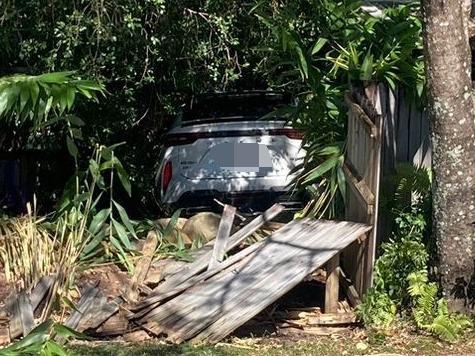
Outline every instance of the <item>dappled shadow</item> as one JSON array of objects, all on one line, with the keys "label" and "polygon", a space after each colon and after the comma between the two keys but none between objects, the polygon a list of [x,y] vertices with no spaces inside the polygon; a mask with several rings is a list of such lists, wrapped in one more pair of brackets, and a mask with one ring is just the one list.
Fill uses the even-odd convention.
[{"label": "dappled shadow", "polygon": [[463,300],[463,306],[471,313],[475,314],[475,266],[469,281],[466,281],[465,277],[457,277],[455,280],[455,284],[450,292],[450,296],[455,299]]}]

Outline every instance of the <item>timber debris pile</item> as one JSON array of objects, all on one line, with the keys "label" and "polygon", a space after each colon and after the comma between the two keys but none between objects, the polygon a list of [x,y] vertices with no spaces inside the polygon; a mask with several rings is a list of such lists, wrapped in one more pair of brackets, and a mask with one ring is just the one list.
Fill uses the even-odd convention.
[{"label": "timber debris pile", "polygon": [[[78,295],[70,312],[63,315],[62,321],[66,326],[93,337],[109,337],[122,336],[125,340],[138,341],[152,337],[165,337],[169,342],[178,343],[186,341],[216,343],[246,324],[254,324],[264,319],[272,322],[274,326],[299,328],[350,324],[356,321],[353,309],[360,301],[356,290],[339,265],[330,263],[324,272],[324,266],[347,247],[365,236],[372,227],[355,222],[318,220],[307,218],[280,224],[272,221],[285,209],[277,203],[261,215],[247,219],[236,226],[234,222],[238,213],[234,207],[225,205],[217,227],[216,237],[192,252],[193,262],[176,261],[172,259],[155,260],[155,253],[161,237],[152,230],[142,244],[140,257],[136,261],[132,277],[112,267],[86,273],[78,282]],[[36,321],[49,306],[45,300],[53,291],[53,276],[45,276],[30,290],[11,293],[0,310],[0,344],[28,334],[37,325]],[[290,308],[277,310],[275,303],[304,281],[313,278],[326,282],[324,314],[321,307]],[[345,298],[340,298],[339,285],[345,293]],[[260,238],[249,239],[260,231]],[[263,226],[274,226],[266,230]]]}]

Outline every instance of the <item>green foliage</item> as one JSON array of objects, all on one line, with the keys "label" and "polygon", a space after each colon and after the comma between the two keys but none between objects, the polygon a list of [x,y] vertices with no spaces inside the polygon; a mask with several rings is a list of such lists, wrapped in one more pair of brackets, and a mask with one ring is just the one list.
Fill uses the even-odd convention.
[{"label": "green foliage", "polygon": [[[398,304],[407,305],[407,292],[408,284],[406,277],[411,273],[425,268],[428,260],[428,255],[422,240],[422,236],[425,227],[425,223],[421,215],[415,216],[409,214],[403,214],[397,218],[398,230],[405,232],[408,230],[406,234],[397,235],[387,243],[383,243],[381,247],[382,252],[381,256],[376,262],[374,272],[374,285],[376,289],[385,291],[392,300],[398,301]],[[416,224],[408,226],[414,222]]]},{"label": "green foliage", "polygon": [[14,124],[21,127],[27,120],[34,128],[38,128],[48,123],[48,117],[51,110],[55,112],[55,117],[59,117],[66,112],[71,110],[78,94],[90,100],[97,101],[97,94],[104,93],[105,89],[103,85],[95,81],[73,78],[74,72],[56,72],[33,76],[19,74],[0,78],[0,116],[6,124]]},{"label": "green foliage", "polygon": [[[324,156],[318,154],[324,147],[336,145],[344,152],[345,122],[344,92],[352,85],[365,84],[373,80],[382,80],[409,88],[423,88],[423,66],[420,57],[420,24],[417,7],[403,6],[386,10],[383,16],[376,18],[361,10],[359,1],[347,0],[252,1],[230,0],[179,0],[171,2],[165,0],[75,1],[60,0],[46,6],[37,0],[18,0],[1,2],[2,24],[0,31],[0,43],[3,53],[0,63],[2,68],[29,73],[34,72],[66,71],[73,68],[83,75],[101,80],[108,86],[109,97],[93,108],[83,103],[76,104],[76,112],[87,124],[82,130],[89,141],[110,144],[127,140],[129,146],[117,149],[143,203],[151,205],[150,192],[161,134],[185,100],[202,91],[261,88],[287,90],[297,95],[299,104],[296,108],[281,111],[279,115],[291,119],[297,127],[305,132],[305,145],[311,157],[304,164],[306,177],[295,182],[298,189],[307,190],[314,198],[307,212],[317,216],[335,214],[341,205],[340,195],[335,187],[344,182],[338,155]],[[330,163],[321,166],[329,158],[333,168],[326,170]],[[63,106],[69,102],[63,99],[59,104]]]},{"label": "green foliage", "polygon": [[425,246],[422,242],[422,236],[425,226],[425,222],[421,216],[414,216],[408,212],[400,215],[397,219],[399,233],[406,232],[402,235],[395,235],[392,240],[382,245],[382,253],[375,263],[374,272],[374,285],[367,292],[363,299],[363,303],[358,307],[357,311],[366,325],[384,328],[390,326],[396,317],[396,311],[408,307],[412,301],[408,293],[409,284],[407,276],[415,272],[426,269],[428,256]]},{"label": "green foliage", "polygon": [[[82,134],[91,141],[108,145],[126,140],[129,146],[118,148],[118,153],[131,176],[131,182],[140,194],[136,195],[136,206],[153,206],[154,202],[150,193],[162,133],[171,121],[171,116],[177,114],[185,100],[200,92],[240,88],[268,87],[256,65],[263,57],[252,50],[267,33],[258,20],[247,12],[254,2],[246,3],[240,0],[139,0],[78,0],[80,1],[58,0],[47,4],[37,0],[0,1],[2,24],[0,28],[1,68],[9,72],[31,73],[76,70],[82,76],[95,78],[102,81],[110,94],[107,99],[92,107],[84,103],[76,106],[76,114],[87,122]],[[141,211],[151,215],[151,208]]]},{"label": "green foliage", "polygon": [[70,354],[62,347],[60,342],[56,340],[59,339],[66,340],[70,338],[80,339],[84,339],[85,336],[61,324],[55,323],[51,320],[47,320],[39,325],[34,329],[24,338],[4,348],[0,349],[0,356],[15,356],[30,355],[53,356],[66,356]]},{"label": "green foliage", "polygon": [[55,139],[55,133],[52,128],[59,126],[66,129],[70,137],[67,138],[67,147],[73,157],[77,157],[77,148],[73,140],[74,138],[82,139],[82,133],[81,128],[84,124],[83,120],[71,113],[79,95],[88,101],[97,101],[99,95],[106,93],[103,85],[96,81],[86,80],[77,78],[73,72],[54,72],[35,76],[19,74],[0,78],[0,121],[5,129],[0,134],[5,150],[20,149],[25,149],[27,145],[35,145],[35,140],[40,147],[44,147],[47,136]]},{"label": "green foliage", "polygon": [[78,171],[67,186],[58,207],[56,225],[71,231],[76,231],[79,235],[80,250],[79,261],[90,263],[93,258],[95,262],[114,256],[131,272],[133,268],[133,264],[130,259],[130,254],[133,249],[131,240],[137,236],[134,227],[136,223],[131,220],[123,206],[114,199],[114,177],[118,177],[119,181],[126,192],[131,194],[129,178],[120,160],[115,156],[114,151],[117,145],[108,147],[102,146],[96,147],[85,171]]},{"label": "green foliage", "polygon": [[432,181],[431,172],[427,169],[403,165],[398,167],[394,180],[396,187],[391,199],[386,197],[386,207],[394,218],[393,237],[389,242],[382,245],[382,253],[376,262],[374,270],[374,285],[363,298],[363,302],[356,310],[366,325],[378,328],[388,328],[396,318],[396,311],[402,313],[411,308],[414,321],[417,327],[433,334],[447,341],[455,341],[464,330],[471,325],[470,320],[463,316],[449,313],[446,300],[438,298],[438,288],[436,283],[428,281],[428,266],[429,258],[428,247],[424,243],[424,236],[430,228],[430,189]]},{"label": "green foliage", "polygon": [[[257,16],[273,33],[275,41],[271,46],[266,38],[262,46],[267,49],[268,57],[262,64],[276,83],[299,93],[297,108],[285,112],[286,116],[305,133],[304,147],[307,151],[307,158],[299,167],[303,172],[294,182],[296,189],[306,189],[313,198],[302,214],[335,216],[344,196],[345,177],[342,171],[346,121],[345,92],[352,87],[363,87],[372,82],[385,82],[393,89],[397,86],[405,88],[409,96],[421,98],[425,87],[421,35],[422,27],[418,7],[407,5],[384,9],[382,16],[375,17],[361,9],[361,1],[345,0],[340,1],[322,0],[287,2],[281,6],[273,3],[261,2],[253,9]],[[340,150],[334,150],[335,144]]]},{"label": "green foliage", "polygon": [[414,306],[412,312],[415,322],[418,327],[438,336],[442,339],[451,342],[456,341],[462,332],[467,328],[472,326],[470,319],[462,315],[450,313],[445,299],[437,297],[438,289],[437,284],[432,282],[428,283],[427,271],[412,272],[407,278],[409,282],[408,292],[414,300]]},{"label": "green foliage", "polygon": [[395,304],[388,294],[374,287],[368,290],[363,299],[363,303],[357,306],[356,311],[366,326],[375,326],[381,328],[388,328],[396,319],[397,308]]}]

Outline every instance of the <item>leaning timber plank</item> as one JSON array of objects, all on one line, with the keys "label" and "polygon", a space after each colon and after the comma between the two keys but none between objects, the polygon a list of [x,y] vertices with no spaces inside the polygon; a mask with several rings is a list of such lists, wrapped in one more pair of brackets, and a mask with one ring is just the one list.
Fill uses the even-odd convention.
[{"label": "leaning timber plank", "polygon": [[[195,287],[188,290],[186,298],[178,298],[172,300],[153,311],[154,316],[146,324],[153,329],[155,333],[169,335],[174,331],[174,327],[184,319],[187,319],[187,315],[193,312],[194,308],[198,305],[197,301],[201,299],[199,295],[193,295],[193,291],[201,290]],[[215,277],[215,282],[229,278],[230,273],[222,273]],[[233,269],[247,263],[249,258],[249,256],[228,269]],[[208,293],[218,292],[218,288],[210,288],[205,290]]]},{"label": "leaning timber plank", "polygon": [[10,295],[5,303],[8,316],[9,320],[9,338],[12,340],[22,335],[23,329],[22,331],[22,326],[19,308],[17,301],[18,296],[16,293]]},{"label": "leaning timber plank", "polygon": [[30,299],[26,293],[27,292],[20,292],[19,296],[17,301],[19,310],[23,336],[29,335],[29,333],[35,326],[33,310]]},{"label": "leaning timber plank", "polygon": [[[210,281],[209,285],[199,291],[191,291],[188,300],[194,299],[201,304],[192,306],[193,311],[187,311],[183,318],[177,322],[172,323],[167,326],[169,338],[175,342],[187,339],[203,329],[222,315],[222,303],[213,301],[216,295],[222,295],[223,300],[233,298],[233,293],[238,295],[250,285],[257,290],[273,283],[274,273],[284,272],[286,266],[272,263],[272,261],[277,260],[282,253],[282,246],[278,240],[279,236],[290,234],[295,237],[291,244],[298,244],[300,238],[312,233],[314,229],[300,222],[294,221],[291,226],[284,227],[280,234],[273,235],[268,238],[268,249],[263,248],[254,255],[249,256],[249,262],[245,264],[233,274],[229,274],[226,278],[220,281],[215,280]],[[231,287],[243,282],[240,290],[234,289]],[[246,303],[246,297],[239,299],[239,303]],[[184,307],[180,305],[178,309]],[[212,299],[211,303],[207,303]]]},{"label": "leaning timber plank", "polygon": [[33,329],[35,325],[32,305],[29,297],[24,290],[17,294],[13,294],[7,299],[6,306],[7,311],[9,315],[9,338],[12,340],[22,335],[25,336]]},{"label": "leaning timber plank", "polygon": [[43,276],[35,286],[32,290],[30,294],[30,299],[32,307],[35,312],[41,303],[46,296],[53,284],[55,280],[55,276]]},{"label": "leaning timber plank", "polygon": [[[256,315],[299,283],[311,272],[322,265],[332,257],[372,227],[366,225],[347,222],[331,222],[317,221],[307,224],[313,228],[300,236],[285,233],[282,238],[269,245],[273,250],[274,259],[269,259],[264,248],[260,252],[260,258],[256,258],[237,274],[231,285],[223,286],[221,293],[216,293],[205,301],[200,307],[203,314],[199,316],[201,320],[207,320],[207,309],[211,305],[219,305],[220,310],[219,317],[196,336],[191,333],[175,335],[178,340],[185,340],[194,336],[193,342],[205,339],[210,342],[217,342],[241,325]],[[264,272],[260,271],[263,257],[270,267]],[[199,324],[200,320],[189,320],[189,322],[195,321]],[[260,268],[255,268],[256,264]]]},{"label": "leaning timber plank", "polygon": [[126,296],[129,301],[136,301],[139,295],[138,291],[139,287],[143,284],[149,270],[156,249],[158,244],[158,237],[155,231],[150,231],[148,234],[141,252],[143,253],[137,264],[132,278],[132,282],[129,288],[126,293]]},{"label": "leaning timber plank", "polygon": [[[231,236],[225,249],[225,252],[228,252],[245,240],[250,235],[259,229],[263,224],[277,216],[284,208],[281,204],[275,204],[261,215],[257,217],[237,232]],[[175,275],[171,278],[155,288],[152,295],[156,295],[167,291],[176,287],[176,286],[204,270],[207,266],[212,254],[212,251],[199,257],[191,264],[187,270]]]},{"label": "leaning timber plank", "polygon": [[226,247],[233,224],[234,218],[236,212],[236,208],[229,205],[225,205],[223,211],[215,241],[214,247],[211,259],[208,265],[208,270],[215,268],[224,258]]},{"label": "leaning timber plank", "polygon": [[137,304],[132,310],[140,310],[140,311],[132,315],[130,319],[139,319],[155,308],[159,303],[174,296],[195,285],[211,277],[229,267],[234,265],[253,252],[262,246],[262,242],[258,242],[246,248],[222,262],[218,267],[201,274],[195,276],[182,283],[175,288],[163,293],[151,297]]},{"label": "leaning timber plank", "polygon": [[[217,268],[196,276],[180,285],[175,290],[147,299],[159,302],[166,299],[187,289],[185,297],[180,296],[166,303],[161,308],[152,307],[154,310],[144,317],[140,322],[144,322],[153,317],[155,320],[160,321],[160,312],[170,313],[174,309],[170,307],[170,305],[182,299],[188,300],[189,295],[193,295],[193,290],[188,288],[205,280],[228,268],[233,270],[238,268],[237,263],[241,261],[251,254],[259,254],[259,250],[263,248],[272,238],[275,238],[282,234],[288,233],[298,222],[297,221],[293,221],[274,233],[265,240],[252,245],[232,256],[220,264]],[[147,313],[139,312],[132,318],[136,319],[140,318]],[[205,288],[209,293],[213,293],[213,288]]]},{"label": "leaning timber plank", "polygon": [[[201,309],[195,308],[196,311],[187,315],[188,322],[185,328],[174,333],[170,333],[170,339],[176,342],[180,342],[189,339],[209,325],[223,317],[224,313],[231,312],[232,308],[236,308],[238,310],[249,303],[249,299],[253,294],[265,289],[275,283],[277,279],[289,272],[286,263],[274,263],[274,261],[291,259],[296,257],[299,249],[298,245],[301,245],[306,237],[315,232],[313,226],[306,226],[305,229],[293,229],[291,236],[295,237],[289,245],[287,255],[284,250],[285,246],[280,244],[284,241],[276,241],[267,251],[263,251],[233,277],[232,275],[232,283],[221,287],[221,290],[216,295],[222,294],[222,298],[228,303],[225,303],[212,301],[208,304],[215,305],[214,310],[207,307]],[[202,324],[201,320],[206,320],[206,325]],[[213,299],[215,296],[209,296],[207,302],[209,302],[209,298]],[[236,286],[232,289],[228,286]],[[213,312],[212,316],[209,312]],[[178,329],[175,325],[174,329]]]},{"label": "leaning timber plank", "polygon": [[351,282],[346,276],[341,267],[338,267],[339,278],[339,282],[343,289],[352,307],[355,307],[362,303],[359,295],[355,287]]},{"label": "leaning timber plank", "polygon": [[[175,288],[169,291],[156,295],[150,296],[146,299],[138,303],[130,309],[138,312],[131,316],[131,319],[140,319],[157,307],[159,303],[176,295],[193,286],[194,285],[203,281],[222,271],[230,266],[235,264],[259,248],[265,240],[263,240],[252,245],[231,256],[215,268],[204,273],[195,276],[180,284]],[[274,231],[273,234],[286,233],[288,229],[292,226],[293,222],[287,224],[285,229],[281,229],[285,224],[277,225],[280,230]],[[143,321],[148,320],[145,317]],[[149,315],[146,317],[150,317],[153,315]]]},{"label": "leaning timber plank", "polygon": [[97,288],[98,282],[95,285],[87,287],[85,291],[79,301],[77,305],[77,311],[76,309],[66,321],[65,325],[73,329],[75,329],[87,311],[95,300],[100,290]]}]

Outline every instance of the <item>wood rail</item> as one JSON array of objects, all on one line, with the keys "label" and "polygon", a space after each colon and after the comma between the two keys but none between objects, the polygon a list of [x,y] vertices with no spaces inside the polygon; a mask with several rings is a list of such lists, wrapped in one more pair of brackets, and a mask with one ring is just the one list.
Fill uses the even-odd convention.
[{"label": "wood rail", "polygon": [[371,190],[365,182],[366,181],[357,179],[353,173],[353,169],[351,169],[351,165],[349,162],[345,162],[343,166],[343,170],[347,181],[350,188],[355,194],[359,201],[367,207],[367,214],[372,214],[374,209],[375,197]]},{"label": "wood rail", "polygon": [[377,127],[364,111],[361,107],[361,106],[354,102],[353,101],[349,93],[345,93],[345,102],[354,113],[357,118],[361,120],[361,121],[364,125],[363,126],[365,129],[369,134],[369,135],[372,139],[376,139],[378,136],[378,131]]}]

